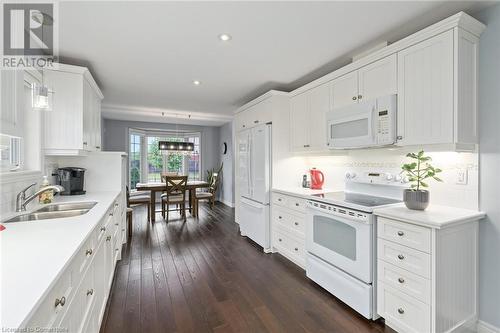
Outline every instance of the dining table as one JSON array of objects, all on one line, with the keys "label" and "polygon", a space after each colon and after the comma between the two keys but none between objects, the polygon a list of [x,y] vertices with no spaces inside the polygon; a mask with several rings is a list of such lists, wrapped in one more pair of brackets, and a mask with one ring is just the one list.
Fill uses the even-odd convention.
[{"label": "dining table", "polygon": [[[157,182],[136,183],[136,187],[137,191],[150,191],[151,203],[150,207],[151,211],[151,222],[155,222],[155,216],[157,212],[161,212],[161,210],[156,211],[156,193],[166,191],[167,184],[164,182],[155,181]],[[207,188],[211,185],[208,182],[200,180],[192,180],[187,182],[186,188],[189,192],[189,199],[190,207],[189,209],[192,216],[196,218],[196,210],[194,210],[196,189],[203,188]]]}]

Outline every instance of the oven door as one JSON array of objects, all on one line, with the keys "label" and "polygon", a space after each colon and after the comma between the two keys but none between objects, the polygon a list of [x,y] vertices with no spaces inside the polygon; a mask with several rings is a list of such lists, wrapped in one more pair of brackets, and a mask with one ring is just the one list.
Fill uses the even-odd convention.
[{"label": "oven door", "polygon": [[366,283],[372,283],[373,243],[373,225],[370,217],[370,222],[362,222],[342,217],[332,214],[307,206],[307,221],[306,246],[308,252],[358,279]]},{"label": "oven door", "polygon": [[356,148],[374,146],[378,143],[376,134],[378,130],[375,127],[377,123],[375,115],[376,111],[376,101],[369,101],[360,103],[343,108],[337,109],[329,112],[327,116],[327,130],[329,147],[336,149]]}]

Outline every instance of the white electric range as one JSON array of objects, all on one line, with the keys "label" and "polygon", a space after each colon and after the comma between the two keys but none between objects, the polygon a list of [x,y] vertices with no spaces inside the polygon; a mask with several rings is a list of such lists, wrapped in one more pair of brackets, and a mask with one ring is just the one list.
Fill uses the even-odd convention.
[{"label": "white electric range", "polygon": [[374,266],[376,252],[375,248],[376,228],[372,213],[374,209],[387,206],[401,204],[403,189],[408,187],[406,179],[391,174],[375,172],[369,172],[359,175],[349,171],[346,175],[346,190],[342,192],[334,192],[312,195],[307,202],[306,211],[307,218],[306,247],[307,252],[306,263],[306,272],[307,276],[368,319],[376,319],[375,303],[376,304],[374,284],[376,280]]}]

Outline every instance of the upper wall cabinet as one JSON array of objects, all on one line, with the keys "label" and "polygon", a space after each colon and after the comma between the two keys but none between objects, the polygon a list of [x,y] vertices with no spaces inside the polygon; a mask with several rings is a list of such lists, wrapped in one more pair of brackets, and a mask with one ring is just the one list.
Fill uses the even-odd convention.
[{"label": "upper wall cabinet", "polygon": [[330,108],[330,92],[329,85],[325,84],[314,88],[302,94],[292,97],[290,103],[290,128],[291,136],[290,138],[292,151],[319,151],[327,149],[326,130],[326,114]]},{"label": "upper wall cabinet", "polygon": [[22,137],[23,136],[22,115],[22,103],[24,82],[23,77],[24,72],[19,70],[0,70],[0,134]]},{"label": "upper wall cabinet", "polygon": [[272,121],[272,101],[269,97],[279,92],[271,91],[269,93],[262,96],[256,100],[251,102],[250,105],[246,105],[239,109],[235,117],[235,126],[237,131],[248,129],[261,124],[265,124]]},{"label": "upper wall cabinet", "polygon": [[472,149],[477,140],[477,56],[478,38],[459,28],[455,28],[398,52],[398,106],[397,123],[398,145],[447,144],[456,145],[456,149]]},{"label": "upper wall cabinet", "polygon": [[45,113],[44,142],[46,155],[77,155],[84,154],[89,151],[97,151],[101,149],[101,102],[103,95],[87,68],[67,65],[58,64],[54,69],[44,70],[44,81],[54,90],[53,111]]}]

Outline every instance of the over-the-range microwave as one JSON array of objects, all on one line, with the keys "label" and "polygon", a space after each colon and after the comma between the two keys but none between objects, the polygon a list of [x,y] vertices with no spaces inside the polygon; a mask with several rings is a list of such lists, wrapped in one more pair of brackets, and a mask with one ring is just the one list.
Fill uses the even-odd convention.
[{"label": "over-the-range microwave", "polygon": [[332,149],[340,149],[359,148],[391,145],[396,142],[396,95],[393,94],[357,103],[346,107],[335,109],[327,113],[327,124],[328,146]]}]

